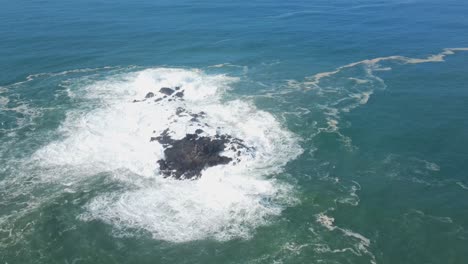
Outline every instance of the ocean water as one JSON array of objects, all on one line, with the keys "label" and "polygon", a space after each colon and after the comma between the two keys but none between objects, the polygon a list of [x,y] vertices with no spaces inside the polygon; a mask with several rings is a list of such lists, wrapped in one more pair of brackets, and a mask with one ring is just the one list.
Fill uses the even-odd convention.
[{"label": "ocean water", "polygon": [[[302,1],[168,1],[162,0],[2,1],[0,14],[0,263],[336,263],[434,263],[468,263],[468,2],[458,0]],[[162,145],[149,139],[168,128],[176,139],[201,127],[206,135],[227,134],[243,139],[253,152],[241,152],[239,162],[207,168],[198,181],[180,181],[162,177],[156,161],[164,156]],[[182,87],[185,100],[144,100],[145,95],[165,87]],[[205,113],[199,122],[190,122],[191,113]],[[189,114],[175,115],[181,107]],[[224,154],[234,156],[228,149]]]}]

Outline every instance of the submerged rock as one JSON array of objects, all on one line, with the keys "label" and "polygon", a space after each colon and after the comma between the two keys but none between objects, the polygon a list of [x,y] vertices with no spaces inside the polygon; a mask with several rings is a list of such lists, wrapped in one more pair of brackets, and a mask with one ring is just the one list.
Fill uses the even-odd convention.
[{"label": "submerged rock", "polygon": [[155,96],[154,93],[150,92],[148,92],[145,97],[146,99],[151,98]]},{"label": "submerged rock", "polygon": [[165,158],[158,161],[161,173],[166,177],[173,177],[177,179],[195,179],[200,177],[203,169],[213,166],[227,164],[233,160],[229,157],[221,156],[220,153],[225,150],[226,145],[229,141],[226,137],[222,138],[214,138],[199,136],[196,134],[187,134],[184,138],[176,140],[172,139],[168,134],[168,130],[166,130],[159,136],[151,139],[152,141],[156,140],[167,148],[164,150]]},{"label": "submerged rock", "polygon": [[182,98],[184,95],[184,91],[180,91],[182,92],[178,92],[174,95],[180,98]]}]

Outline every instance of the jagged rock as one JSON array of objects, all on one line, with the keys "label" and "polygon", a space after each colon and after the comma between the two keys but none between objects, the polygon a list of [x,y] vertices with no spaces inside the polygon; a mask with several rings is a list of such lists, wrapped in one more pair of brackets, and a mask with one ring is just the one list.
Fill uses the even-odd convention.
[{"label": "jagged rock", "polygon": [[167,148],[164,150],[165,158],[158,161],[161,173],[166,177],[173,177],[177,179],[195,179],[201,176],[202,170],[208,167],[225,164],[227,164],[233,160],[229,157],[221,156],[220,153],[225,149],[226,145],[229,141],[227,137],[221,138],[200,137],[196,134],[188,134],[182,139],[175,140],[170,137],[166,129],[160,136],[152,138],[151,141],[157,140],[157,141]]},{"label": "jagged rock", "polygon": [[[158,91],[163,94],[163,96],[155,99],[155,102],[158,102],[169,97],[168,101],[175,101],[175,99],[184,97],[184,90],[179,91],[182,87],[178,86],[173,89],[167,87],[163,87]],[[133,103],[142,102],[146,101],[146,99],[150,99],[151,98],[156,97],[156,94],[152,92],[148,92],[142,100],[136,100],[138,99],[133,100]]]},{"label": "jagged rock", "polygon": [[[211,136],[206,136],[206,132],[200,128],[201,126],[210,127],[207,123],[203,123],[201,120],[206,117],[206,113],[202,111],[197,113],[194,113],[182,107],[178,107],[175,111],[175,117],[189,118],[190,122],[186,125],[193,126],[195,130],[193,134],[186,134],[184,138],[180,139],[175,139],[171,138],[169,129],[164,130],[159,136],[152,137],[150,141],[157,141],[164,146],[164,158],[157,161],[161,174],[165,177],[172,177],[176,179],[196,179],[200,177],[203,170],[209,167],[230,163],[237,164],[240,160],[240,155],[244,153],[248,153],[251,149],[244,145],[243,140],[227,135],[218,134]],[[154,102],[165,101],[183,101],[184,91],[180,86],[172,88],[162,87],[159,91],[162,95],[158,95],[152,92],[148,92],[143,100],[134,100],[134,102],[142,102],[154,97]],[[225,149],[235,157],[235,161],[230,157],[220,155]],[[178,118],[171,117],[170,123],[174,123],[178,122]],[[240,149],[244,149],[241,153]]]},{"label": "jagged rock", "polygon": [[174,90],[170,88],[164,87],[160,89],[159,92],[164,94],[167,95],[172,95],[174,92]]},{"label": "jagged rock", "polygon": [[184,91],[180,91],[182,92],[178,92],[174,95],[180,98],[182,98],[184,95]]}]

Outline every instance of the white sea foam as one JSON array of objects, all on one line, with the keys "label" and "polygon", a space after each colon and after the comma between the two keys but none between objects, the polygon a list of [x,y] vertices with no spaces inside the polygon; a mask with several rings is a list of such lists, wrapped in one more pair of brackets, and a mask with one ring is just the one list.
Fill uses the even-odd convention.
[{"label": "white sea foam", "polygon": [[350,248],[334,249],[330,248],[330,246],[326,244],[315,244],[314,247],[314,251],[318,253],[343,253],[350,252],[356,255],[360,255],[361,254],[354,249],[349,247]]},{"label": "white sea foam", "polygon": [[347,192],[345,197],[340,197],[335,200],[336,202],[344,204],[348,204],[352,206],[356,206],[359,204],[360,200],[359,195],[358,197],[357,192],[361,190],[361,187],[359,183],[355,181],[351,181],[353,182],[353,185],[349,186],[343,185],[342,188],[344,188]]},{"label": "white sea foam", "polygon": [[10,98],[6,97],[0,97],[0,110],[2,111],[16,113],[19,115],[15,116],[16,123],[15,121],[15,126],[7,129],[3,128],[4,123],[0,123],[0,131],[5,132],[9,135],[12,136],[19,130],[27,126],[31,125],[32,121],[37,118],[41,116],[44,109],[36,108],[25,102],[19,101],[13,101],[12,105],[15,106],[9,107],[9,103],[11,102]]},{"label": "white sea foam", "polygon": [[451,217],[437,216],[431,215],[424,212],[420,210],[413,209],[406,213],[404,215],[405,218],[409,218],[416,217],[423,218],[445,224],[454,224],[454,222]]},{"label": "white sea foam", "polygon": [[358,84],[364,84],[369,82],[368,80],[362,79],[351,77],[349,79],[354,81]]},{"label": "white sea foam", "polygon": [[243,68],[247,66],[236,65],[231,63],[222,63],[220,64],[219,64],[208,66],[208,68],[217,68],[230,67]]},{"label": "white sea foam", "polygon": [[323,14],[323,13],[313,10],[306,10],[302,11],[299,11],[283,13],[275,16],[271,16],[271,18],[273,18],[280,19],[293,17],[299,15],[316,15]]},{"label": "white sea foam", "polygon": [[441,169],[438,164],[416,157],[408,157],[395,154],[389,154],[382,162],[382,167],[378,170],[384,171],[386,176],[395,179],[405,181],[410,181],[414,183],[423,184],[429,186],[443,186],[450,182],[452,184],[454,180],[447,179],[439,177]]},{"label": "white sea foam", "polygon": [[411,58],[403,56],[394,56],[380,57],[372,59],[368,59],[352,63],[339,67],[332,71],[319,73],[313,76],[308,78],[306,84],[314,86],[318,85],[321,79],[332,76],[344,70],[360,65],[364,65],[368,67],[378,67],[378,63],[385,61],[399,61],[405,64],[416,64],[432,62],[443,62],[446,56],[455,54],[455,52],[464,51],[468,51],[468,48],[445,48],[441,53],[429,56],[425,58]]},{"label": "white sea foam", "polygon": [[79,73],[86,73],[98,71],[102,70],[106,70],[118,68],[119,67],[106,66],[105,67],[97,68],[86,68],[70,70],[63,71],[59,72],[47,73],[38,73],[29,75],[26,77],[26,81],[30,81],[35,79],[39,77],[52,77],[65,75]]},{"label": "white sea foam", "polygon": [[463,189],[466,190],[468,190],[468,186],[464,184],[463,183],[458,181],[458,182],[455,183]]},{"label": "white sea foam", "polygon": [[8,103],[9,102],[9,98],[0,96],[0,109],[2,109],[3,110],[4,106],[5,108]]},{"label": "white sea foam", "polygon": [[[351,143],[351,139],[340,133],[340,125],[346,122],[340,122],[342,113],[347,113],[360,106],[368,103],[375,90],[381,90],[386,88],[384,81],[373,73],[377,71],[384,71],[393,69],[387,65],[402,64],[414,64],[438,62],[443,62],[447,56],[455,54],[457,52],[468,51],[468,48],[447,48],[438,54],[430,55],[425,58],[413,58],[402,56],[390,56],[364,60],[347,64],[330,71],[318,73],[312,76],[306,77],[303,82],[292,80],[287,80],[288,87],[298,90],[309,91],[316,95],[314,99],[318,108],[323,110],[324,120],[317,119],[319,123],[317,127],[319,132],[336,133],[349,149],[354,149]],[[428,165],[431,170],[437,171],[439,167]]]},{"label": "white sea foam", "polygon": [[[246,238],[250,236],[253,228],[268,223],[271,218],[281,213],[284,206],[296,202],[290,185],[266,176],[280,172],[285,164],[302,152],[296,136],[287,130],[269,113],[259,110],[248,100],[223,101],[222,96],[237,79],[222,75],[209,75],[197,70],[158,68],[115,76],[75,90],[72,94],[90,101],[86,106],[70,112],[60,128],[64,138],[51,143],[34,153],[33,160],[45,167],[72,168],[79,171],[79,177],[75,172],[72,177],[84,178],[106,171],[112,173],[112,179],[128,186],[125,190],[103,193],[85,205],[86,212],[79,217],[84,220],[99,220],[111,224],[121,233],[136,229],[148,231],[154,238],[177,242],[208,238],[223,240],[239,237]],[[194,181],[181,181],[160,177],[156,161],[164,157],[163,148],[157,141],[150,142],[150,137],[158,135],[168,127],[173,138],[181,138],[201,127],[206,135],[227,134],[244,140],[245,145],[254,148],[254,153],[242,153],[240,163],[212,167],[203,171],[201,179]],[[142,99],[149,91],[158,94],[159,88],[181,86],[185,92],[184,100],[154,102],[150,100],[134,103],[133,99]],[[195,114],[202,111],[207,114],[198,123],[189,122],[191,116],[178,116],[174,113],[179,106]],[[48,175],[49,180],[65,182],[69,190],[77,181],[65,175]],[[224,154],[228,156],[234,155],[228,149]]]},{"label": "white sea foam", "polygon": [[335,229],[334,222],[335,219],[332,217],[328,216],[323,213],[321,213],[316,216],[317,218],[317,222],[324,226],[325,227],[329,230],[333,230]]},{"label": "white sea foam", "polygon": [[328,252],[337,253],[342,253],[347,251],[351,251],[356,255],[366,255],[370,257],[370,262],[374,264],[376,263],[376,259],[373,253],[368,249],[371,245],[371,241],[366,237],[358,233],[346,228],[342,228],[334,225],[335,219],[332,217],[326,215],[326,212],[323,212],[316,215],[316,221],[319,223],[329,231],[339,231],[345,236],[356,242],[352,248],[336,249],[333,250],[327,245],[320,244],[316,249],[317,252],[322,253]]}]

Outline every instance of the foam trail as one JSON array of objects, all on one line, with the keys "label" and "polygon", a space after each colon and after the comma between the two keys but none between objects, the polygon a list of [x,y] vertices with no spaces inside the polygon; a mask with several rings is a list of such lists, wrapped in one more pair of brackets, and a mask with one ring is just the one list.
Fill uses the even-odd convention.
[{"label": "foam trail", "polygon": [[373,253],[369,249],[371,244],[371,240],[362,235],[351,230],[344,228],[339,227],[334,225],[335,218],[326,215],[325,212],[323,212],[316,215],[316,221],[328,230],[331,231],[339,231],[345,236],[351,238],[357,242],[355,248],[347,248],[339,250],[332,250],[327,246],[321,248],[322,252],[341,252],[350,251],[357,255],[361,255],[364,254],[369,256],[372,264],[376,264],[376,259]]},{"label": "foam trail", "polygon": [[[340,133],[341,118],[341,114],[349,112],[362,105],[367,104],[375,90],[386,88],[385,82],[373,72],[392,69],[389,66],[381,67],[380,63],[385,62],[397,62],[403,64],[414,64],[436,62],[443,62],[446,57],[462,51],[468,51],[468,48],[447,48],[435,55],[430,55],[425,58],[413,58],[402,56],[390,56],[364,60],[344,65],[339,67],[332,71],[322,72],[306,78],[303,82],[292,80],[286,80],[287,86],[296,90],[308,91],[313,93],[314,104],[312,107],[315,111],[318,133],[313,135],[317,135],[322,132],[331,133],[338,135],[344,146],[351,150],[355,149],[351,142],[350,138]],[[283,93],[290,93],[292,90],[287,90]],[[275,93],[275,95],[281,95],[281,93]],[[433,170],[438,170],[434,166]]]},{"label": "foam trail", "polygon": [[273,18],[280,19],[293,17],[299,15],[310,15],[308,14],[314,15],[318,15],[323,14],[322,12],[307,10],[303,11],[301,11],[289,12],[281,14],[275,16],[271,16],[271,18]]},{"label": "foam trail", "polygon": [[72,70],[68,70],[59,72],[47,73],[40,73],[28,75],[26,78],[26,81],[31,81],[37,78],[42,77],[53,77],[66,75],[70,74],[83,73],[95,72],[97,71],[115,69],[120,67],[104,66],[106,67],[96,68],[85,68]]},{"label": "foam trail", "polygon": [[309,80],[305,84],[317,87],[320,80],[324,78],[329,77],[338,73],[345,69],[351,68],[359,65],[374,66],[383,61],[399,61],[405,64],[416,64],[434,62],[443,62],[446,56],[452,55],[457,52],[464,51],[468,51],[468,48],[445,48],[441,53],[429,56],[421,59],[417,58],[411,58],[403,56],[394,56],[382,57],[371,59],[364,60],[352,63],[342,66],[338,67],[336,70],[332,71],[319,73],[311,77],[307,78]]},{"label": "foam trail", "polygon": [[463,189],[466,190],[468,190],[468,186],[467,186],[461,182],[457,182],[455,183]]}]

